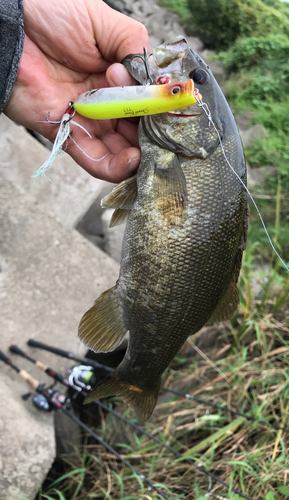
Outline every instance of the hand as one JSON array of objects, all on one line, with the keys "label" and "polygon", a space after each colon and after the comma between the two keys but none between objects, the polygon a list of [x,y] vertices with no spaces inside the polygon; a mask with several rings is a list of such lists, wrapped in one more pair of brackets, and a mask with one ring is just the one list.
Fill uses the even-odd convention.
[{"label": "hand", "polygon": [[[100,0],[50,0],[48,4],[42,0],[24,0],[25,32],[25,42],[16,81],[11,96],[5,109],[5,114],[16,122],[38,132],[53,142],[58,129],[58,125],[50,125],[43,121],[50,110],[50,120],[60,120],[69,102],[85,91],[102,87],[128,85],[135,83],[123,66],[117,63],[129,53],[142,52],[144,46],[148,47],[147,33],[143,25],[112,9]],[[88,130],[93,137],[89,138],[81,129],[72,126],[74,139],[90,157],[99,158],[110,152],[104,160],[97,162],[90,161],[70,140],[66,151],[84,168],[93,176],[113,182],[119,182],[132,174],[139,164],[140,152],[138,148],[137,125],[125,119],[95,121],[76,115],[74,119]]]}]

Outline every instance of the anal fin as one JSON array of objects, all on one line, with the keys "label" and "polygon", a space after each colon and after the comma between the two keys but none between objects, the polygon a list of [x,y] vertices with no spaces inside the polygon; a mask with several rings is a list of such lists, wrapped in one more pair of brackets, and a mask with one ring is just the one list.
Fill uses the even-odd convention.
[{"label": "anal fin", "polygon": [[239,303],[239,293],[238,289],[234,280],[232,280],[229,285],[225,293],[219,302],[213,313],[210,318],[207,324],[211,324],[227,320],[233,317],[238,307]]},{"label": "anal fin", "polygon": [[161,379],[157,385],[151,389],[143,390],[127,382],[124,382],[118,379],[118,368],[111,374],[110,374],[99,384],[91,391],[85,400],[85,404],[89,403],[101,398],[113,396],[118,396],[129,405],[136,415],[139,420],[146,421],[151,415],[156,405],[161,384]]},{"label": "anal fin", "polygon": [[93,350],[97,352],[106,352],[114,350],[119,345],[127,331],[122,317],[122,313],[119,304],[117,294],[117,286],[115,286],[101,294],[92,307],[85,313],[80,322],[78,333],[82,341]]}]

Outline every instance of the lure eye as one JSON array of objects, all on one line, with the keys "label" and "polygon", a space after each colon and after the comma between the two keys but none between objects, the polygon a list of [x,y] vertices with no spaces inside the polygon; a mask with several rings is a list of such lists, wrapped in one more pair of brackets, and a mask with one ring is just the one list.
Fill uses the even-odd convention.
[{"label": "lure eye", "polygon": [[171,92],[172,94],[177,95],[180,91],[180,87],[174,87]]},{"label": "lure eye", "polygon": [[202,69],[203,68],[198,68],[190,73],[189,76],[194,82],[201,85],[205,85],[208,81],[209,80],[209,76],[206,70]]}]

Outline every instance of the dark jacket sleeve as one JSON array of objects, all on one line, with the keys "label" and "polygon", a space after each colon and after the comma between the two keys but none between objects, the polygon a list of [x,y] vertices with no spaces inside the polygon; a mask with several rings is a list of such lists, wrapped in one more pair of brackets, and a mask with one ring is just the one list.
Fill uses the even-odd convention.
[{"label": "dark jacket sleeve", "polygon": [[24,36],[23,13],[23,4],[22,0],[0,0],[0,114],[4,109],[10,96],[16,77],[23,48]]}]

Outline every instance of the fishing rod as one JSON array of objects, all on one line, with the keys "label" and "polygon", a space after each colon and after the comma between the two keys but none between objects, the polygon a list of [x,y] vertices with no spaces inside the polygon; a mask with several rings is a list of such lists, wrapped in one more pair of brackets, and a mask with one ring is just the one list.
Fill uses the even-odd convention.
[{"label": "fishing rod", "polygon": [[[206,469],[198,465],[192,460],[183,456],[184,455],[167,444],[165,444],[160,440],[151,434],[102,403],[96,399],[93,403],[110,413],[123,422],[138,431],[163,447],[185,462],[191,465],[198,470],[217,482],[218,482],[227,489],[231,487],[225,482]],[[68,387],[74,388],[76,386],[71,381],[66,379],[52,370],[47,371],[47,367],[42,363],[32,358],[17,346],[11,344],[10,351],[19,355],[33,363],[40,369],[46,372],[50,376]],[[230,490],[246,500],[252,500],[234,487]],[[85,397],[89,394],[85,389],[77,387],[78,393]],[[89,384],[91,383],[89,379]]]},{"label": "fishing rod", "polygon": [[86,357],[82,357],[78,356],[71,352],[58,348],[51,346],[35,340],[31,339],[26,343],[30,346],[39,348],[53,353],[63,357],[77,361],[84,365],[89,365],[95,368],[99,369],[103,369],[106,371],[112,372],[115,370],[107,366],[103,365],[92,359]]},{"label": "fishing rod", "polygon": [[[249,421],[258,423],[258,424],[273,428],[275,430],[281,430],[289,434],[289,428],[284,427],[262,420],[257,419],[247,414],[233,410],[229,408],[210,401],[206,401],[202,399],[188,394],[184,394],[176,390],[161,386],[161,389],[164,391],[186,399],[192,401],[202,404],[209,407],[218,409],[223,412],[236,416],[240,416],[244,418]],[[77,360],[77,358],[74,354],[64,350],[44,344],[33,339],[29,339],[27,343],[31,346],[38,347],[45,350],[52,352],[60,356],[72,359]],[[113,369],[105,365],[100,365],[102,369],[103,369],[109,372],[115,371]],[[87,358],[81,358],[90,361],[94,361]],[[94,363],[98,364],[95,360]]]},{"label": "fishing rod", "polygon": [[61,374],[56,372],[41,362],[42,361],[35,360],[15,345],[11,345],[9,349],[11,349],[9,350],[15,354],[16,354],[20,355],[34,364],[40,369],[43,371],[55,380],[55,382],[57,381],[68,387],[72,388],[79,393],[81,392],[81,387],[80,387],[61,375]]},{"label": "fishing rod", "polygon": [[0,350],[0,358],[4,363],[8,365],[18,373],[22,379],[26,381],[35,392],[44,396],[49,406],[49,410],[53,409],[56,410],[60,409],[72,420],[76,423],[99,443],[129,468],[152,489],[156,491],[160,496],[166,500],[170,500],[168,496],[164,493],[137,469],[133,466],[114,449],[94,432],[72,413],[67,407],[66,397],[57,391],[51,389],[47,389],[44,384],[40,383],[24,370],[22,370],[17,366]]}]

